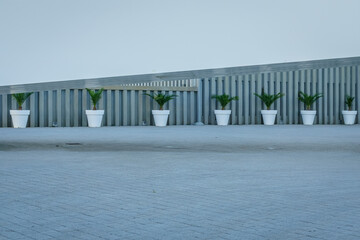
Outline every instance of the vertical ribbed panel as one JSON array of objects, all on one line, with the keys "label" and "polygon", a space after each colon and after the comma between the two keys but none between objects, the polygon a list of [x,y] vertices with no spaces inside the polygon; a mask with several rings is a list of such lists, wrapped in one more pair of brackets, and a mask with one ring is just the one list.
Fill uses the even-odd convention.
[{"label": "vertical ribbed panel", "polygon": [[44,91],[40,91],[42,92],[39,92],[39,127],[44,127],[45,125],[45,106]]},{"label": "vertical ribbed panel", "polygon": [[78,89],[74,89],[74,95],[73,99],[74,103],[74,110],[73,125],[74,127],[78,127],[79,125],[79,93]]},{"label": "vertical ribbed panel", "polygon": [[70,116],[71,118],[70,114],[71,112],[70,109],[71,111],[70,104],[70,89],[66,89],[65,92],[65,125],[66,127],[70,127]]},{"label": "vertical ribbed panel", "polygon": [[57,119],[56,117],[57,121],[57,125],[58,127],[62,127],[62,90],[57,90],[56,93],[56,109],[57,115],[56,113]]},{"label": "vertical ribbed panel", "polygon": [[55,110],[53,103],[53,92],[52,90],[47,92],[47,109],[48,121],[48,125],[46,126],[51,127],[53,126],[53,120],[54,108]]},{"label": "vertical ribbed panel", "polygon": [[7,102],[8,95],[4,95],[6,94],[2,95],[1,96],[2,105],[1,103],[2,110],[2,127],[8,127],[8,100]]},{"label": "vertical ribbed panel", "polygon": [[123,120],[123,126],[127,126],[128,124],[129,107],[128,104],[128,92],[129,91],[125,90],[121,93],[123,94],[122,102],[122,106],[123,110],[122,112]]},{"label": "vertical ribbed panel", "polygon": [[[30,98],[30,127],[35,127],[36,125],[36,110],[37,112],[36,105],[36,93],[32,94],[29,98]],[[25,106],[25,103],[24,104]]]},{"label": "vertical ribbed panel", "polygon": [[[86,112],[84,111],[88,110],[88,93],[86,89],[83,89],[82,92],[82,105],[81,109],[82,117],[82,126],[87,126],[87,119]],[[91,106],[91,104],[89,107],[90,110]]]},{"label": "vertical ribbed panel", "polygon": [[[300,113],[304,106],[298,99],[298,92],[302,91],[308,94],[322,93],[323,97],[312,106],[317,112],[315,123],[320,124],[342,124],[343,120],[341,111],[345,109],[345,96],[350,95],[355,97],[353,110],[359,110],[360,100],[360,69],[358,65],[352,66],[338,66],[317,68],[299,69],[280,71],[258,72],[235,75],[216,76],[199,79],[182,79],[171,81],[153,82],[146,84],[134,84],[126,86],[151,86],[151,90],[144,90],[140,88],[132,88],[105,90],[97,107],[105,111],[103,126],[111,126],[142,125],[144,120],[149,125],[154,125],[151,110],[158,109],[158,104],[143,93],[151,94],[160,92],[179,95],[175,99],[166,104],[165,109],[170,109],[169,125],[181,125],[192,124],[199,120],[207,124],[216,124],[214,110],[221,107],[212,96],[216,94],[228,93],[231,97],[238,96],[240,101],[233,101],[225,107],[232,110],[229,124],[261,124],[261,115],[260,110],[265,108],[261,100],[253,95],[255,92],[261,94],[262,90],[270,94],[275,94],[279,92],[285,93],[285,96],[279,99],[273,104],[272,109],[278,110],[277,123],[292,124],[302,123]],[[87,126],[86,109],[91,109],[90,97],[85,89],[65,89],[35,92],[24,104],[24,109],[31,110],[28,127],[51,127],[55,121],[58,127]],[[0,96],[0,127],[12,127],[9,110],[18,107],[15,101],[10,94]],[[198,91],[172,89],[168,91],[165,87],[193,87],[198,85]],[[157,87],[162,88],[158,91],[153,89]],[[357,122],[359,122],[360,115],[357,115]]]},{"label": "vertical ribbed panel", "polygon": [[120,94],[119,90],[115,90],[114,99],[114,108],[115,122],[115,126],[120,126]]},{"label": "vertical ribbed panel", "polygon": [[105,113],[103,114],[106,114],[107,118],[107,120],[106,125],[108,126],[112,126],[112,92],[111,90],[107,90],[106,93],[106,109],[104,108],[105,109]]}]

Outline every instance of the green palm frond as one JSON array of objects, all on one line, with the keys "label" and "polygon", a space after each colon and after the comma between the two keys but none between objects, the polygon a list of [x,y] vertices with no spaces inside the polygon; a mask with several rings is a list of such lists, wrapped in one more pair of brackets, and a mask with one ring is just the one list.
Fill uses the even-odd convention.
[{"label": "green palm frond", "polygon": [[21,110],[22,110],[22,106],[26,99],[32,94],[34,93],[32,92],[28,92],[30,93],[22,93],[12,94],[12,95],[15,99],[18,105],[18,109]]},{"label": "green palm frond", "polygon": [[86,89],[88,92],[90,96],[91,100],[93,104],[93,110],[96,110],[96,106],[98,102],[101,98],[102,97],[102,93],[104,90],[104,88],[102,88],[98,91],[93,90],[86,88]]},{"label": "green palm frond", "polygon": [[267,94],[264,92],[263,91],[261,95],[254,93],[254,95],[260,98],[267,108],[267,110],[270,110],[272,104],[278,99],[286,95],[280,92],[276,94]]},{"label": "green palm frond", "polygon": [[151,95],[152,94],[148,94],[146,93],[143,95],[146,95],[150,97],[156,101],[159,105],[159,109],[162,110],[163,110],[163,108],[164,104],[173,99],[178,96],[176,95],[171,95],[159,93],[157,94],[155,93]]},{"label": "green palm frond", "polygon": [[235,100],[239,100],[239,97],[238,96],[230,97],[229,95],[225,94],[221,95],[214,95],[210,98],[217,99],[215,100],[219,101],[220,105],[222,106],[222,110],[225,110],[226,105],[232,101]]},{"label": "green palm frond", "polygon": [[318,93],[314,95],[309,95],[300,91],[298,97],[299,100],[305,104],[306,110],[310,110],[314,102],[323,96],[322,93]]},{"label": "green palm frond", "polygon": [[346,97],[345,103],[348,107],[348,110],[351,111],[352,107],[353,99],[354,101],[355,97],[352,97],[348,95]]}]

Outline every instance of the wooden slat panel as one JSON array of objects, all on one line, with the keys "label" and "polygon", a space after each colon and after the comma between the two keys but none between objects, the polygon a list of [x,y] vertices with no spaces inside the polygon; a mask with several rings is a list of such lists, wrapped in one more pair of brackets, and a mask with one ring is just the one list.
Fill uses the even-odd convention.
[{"label": "wooden slat panel", "polygon": [[299,123],[300,110],[299,107],[298,93],[300,89],[299,88],[300,72],[298,71],[296,71],[292,74],[294,74],[294,108],[294,123],[297,124]]},{"label": "wooden slat panel", "polygon": [[101,97],[97,105],[99,105],[95,108],[98,110],[104,110],[104,114],[102,119],[101,126],[107,125],[106,124],[107,120],[106,109],[105,102],[106,92],[103,91],[101,94]]},{"label": "wooden slat panel", "polygon": [[129,103],[130,109],[129,108],[131,116],[130,118],[131,124],[131,126],[135,126],[136,124],[136,114],[137,108],[135,98],[135,92],[136,91],[132,90],[130,92],[130,105]]},{"label": "wooden slat panel", "polygon": [[207,124],[209,123],[209,116],[210,104],[208,103],[211,103],[210,96],[209,97],[210,92],[209,81],[211,79],[205,78],[203,80],[203,93],[204,97],[203,104],[204,120],[204,124],[208,125]]},{"label": "wooden slat panel", "polygon": [[255,83],[256,83],[255,74],[251,74],[250,84],[250,88],[251,87],[249,92],[250,102],[250,119],[251,124],[255,124],[255,111],[256,107],[255,100],[255,95],[253,93],[256,91],[255,86],[256,86]]},{"label": "wooden slat panel", "polygon": [[[305,90],[305,72],[306,71],[302,70],[298,73],[300,74],[299,78],[300,76],[300,91],[308,94]],[[305,109],[305,107],[303,103],[301,101],[300,106],[299,112],[301,112],[301,110]],[[301,113],[300,115],[300,120],[301,118]]]},{"label": "wooden slat panel", "polygon": [[[317,78],[317,69],[312,69],[311,72],[311,78],[309,80],[311,84],[312,94],[314,94],[318,93],[317,86],[316,88]],[[313,105],[313,110],[316,110],[319,108],[317,107],[319,103],[317,100]],[[318,118],[319,112],[317,111],[317,114],[315,116],[314,124],[318,123]]]},{"label": "wooden slat panel", "polygon": [[326,67],[324,70],[323,68],[323,95],[324,93],[323,100],[323,122],[324,124],[328,124],[329,123],[328,112],[328,105],[329,107],[328,99],[328,95],[329,77],[329,71]]},{"label": "wooden slat panel", "polygon": [[[281,120],[282,116],[280,115],[282,115],[280,105],[281,105],[280,103],[280,99],[277,99],[275,105],[275,107],[278,113],[276,119],[276,123],[279,124]],[[280,92],[280,86],[281,76],[281,72],[277,72],[276,74],[275,83],[276,87],[275,85],[276,91],[273,93],[278,94],[276,93]]]},{"label": "wooden slat panel", "polygon": [[143,91],[139,91],[138,94],[138,122],[137,120],[138,124],[136,125],[142,126],[142,122],[144,121],[143,118]]},{"label": "wooden slat panel", "polygon": [[[318,114],[319,124],[324,124],[323,117],[324,116],[323,109],[324,103],[324,99],[323,97],[319,99],[318,110]],[[322,69],[319,69],[317,75],[318,88],[317,92],[320,93],[324,94],[323,91],[323,73]]]},{"label": "wooden slat panel", "polygon": [[[269,94],[273,95],[274,93],[275,95],[275,73],[270,73],[269,84]],[[274,104],[272,104],[271,109],[274,109]]]},{"label": "wooden slat panel", "polygon": [[288,76],[288,72],[282,72],[281,88],[282,90],[280,91],[286,95],[280,99],[281,105],[281,117],[280,122],[284,123],[282,124],[287,124],[288,122],[287,104],[288,95],[289,95],[288,91],[287,90]]},{"label": "wooden slat panel", "polygon": [[245,88],[244,95],[244,121],[246,125],[249,124],[249,75],[245,75],[244,84],[244,90]]},{"label": "wooden slat panel", "polygon": [[[346,71],[346,67],[341,67],[340,70],[340,85],[339,108],[340,114],[341,116],[341,111],[345,109],[345,96],[346,92],[345,84],[347,84],[348,80],[347,81]],[[342,120],[342,117],[341,118]]]},{"label": "wooden slat panel", "polygon": [[47,110],[48,116],[48,125],[46,126],[51,127],[53,126],[53,118],[54,112],[53,112],[55,108],[54,109],[53,102],[53,91],[51,90],[47,92],[48,98],[48,104],[47,102],[48,106],[47,105],[48,109],[48,112]]},{"label": "wooden slat panel", "polygon": [[105,113],[107,117],[107,120],[106,125],[108,126],[112,126],[112,92],[111,90],[107,90],[106,93],[106,108]]},{"label": "wooden slat panel", "polygon": [[238,90],[237,88],[239,98],[239,102],[237,112],[238,119],[238,123],[239,125],[243,124],[243,108],[244,96],[242,92],[243,90],[242,84],[243,82],[243,76],[238,76],[237,79],[238,84],[237,82]]},{"label": "wooden slat panel", "polygon": [[340,109],[339,102],[339,94],[340,76],[340,70],[339,68],[335,68],[335,87],[334,92],[335,90],[334,99],[334,113],[335,123],[338,124],[339,124],[339,107]]},{"label": "wooden slat panel", "polygon": [[126,90],[123,91],[122,105],[123,111],[122,110],[123,120],[123,126],[127,126],[128,124],[128,98],[127,94],[128,96],[128,91]]},{"label": "wooden slat panel", "polygon": [[176,95],[178,95],[178,96],[175,101],[176,103],[176,108],[175,106],[176,112],[176,117],[175,115],[176,121],[176,125],[181,125],[182,121],[181,120],[181,93],[180,91],[176,91]]},{"label": "wooden slat panel", "polygon": [[45,103],[44,95],[44,91],[40,91],[42,92],[39,92],[39,127],[44,127],[45,125],[45,109],[44,104],[45,106],[44,101]]},{"label": "wooden slat panel", "polygon": [[66,89],[65,92],[65,125],[66,127],[70,127],[70,109],[71,111],[70,106],[70,89]]},{"label": "wooden slat panel", "polygon": [[[255,115],[256,113],[256,124],[261,124],[261,111],[262,105],[261,99],[260,99],[257,97],[255,97],[254,93],[255,92],[251,93],[255,98],[256,110]],[[256,89],[256,93],[260,93],[261,94],[263,86],[262,82],[262,78],[263,74],[259,73],[257,76],[256,81],[257,85]]]},{"label": "wooden slat panel", "polygon": [[[238,101],[233,101],[229,104],[231,104],[231,123],[232,125],[236,124],[236,118],[237,114],[236,111],[236,107],[238,103]],[[231,97],[235,97],[236,95],[236,81],[235,76],[231,76],[229,80],[230,82],[230,95]]]},{"label": "wooden slat panel", "polygon": [[[215,94],[219,95],[222,95],[223,93],[223,79],[222,77],[218,77],[217,80],[217,93]],[[216,109],[221,109],[221,106],[219,102],[217,100],[216,102]]]},{"label": "wooden slat panel", "polygon": [[[349,93],[351,96],[355,96],[356,88],[356,68],[357,67],[353,66],[351,68],[351,88],[349,92]],[[355,107],[355,102],[354,100],[354,106],[352,107]]]},{"label": "wooden slat panel", "polygon": [[2,96],[1,94],[2,100],[2,127],[8,127],[8,98],[7,100],[8,96],[7,94],[3,94]]},{"label": "wooden slat panel", "polygon": [[[210,105],[210,113],[209,111],[210,119],[210,124],[214,125],[216,124],[214,111],[216,108],[216,99],[211,98]],[[216,94],[216,80],[215,78],[211,78],[211,92],[210,97],[211,97]]]},{"label": "wooden slat panel", "polygon": [[[196,121],[196,115],[195,108],[196,104],[195,97],[195,92],[191,91],[193,92],[188,93],[190,94],[190,124],[194,124]],[[208,100],[207,103],[209,102]]]},{"label": "wooden slat panel", "polygon": [[359,125],[360,123],[360,66],[357,66],[357,77],[356,81],[357,87],[357,95],[356,97],[354,93],[354,95],[357,103],[356,105],[356,108],[354,108],[358,110],[357,118],[358,122]]},{"label": "wooden slat panel", "polygon": [[120,92],[119,90],[115,90],[114,97],[114,114],[115,122],[115,126],[120,126],[120,110],[121,112],[120,107]]},{"label": "wooden slat panel", "polygon": [[311,89],[311,72],[313,72],[309,69],[305,70],[305,92],[308,94],[314,94],[314,89]]},{"label": "wooden slat panel", "polygon": [[329,94],[328,98],[329,106],[329,120],[330,124],[334,124],[334,97],[333,99],[334,91],[334,70],[335,69],[331,68],[329,70]]},{"label": "wooden slat panel", "polygon": [[187,125],[188,123],[188,99],[187,92],[183,92],[183,101],[182,105],[183,119],[183,125]]},{"label": "wooden slat panel", "polygon": [[62,90],[57,90],[56,92],[57,100],[57,104],[56,102],[57,108],[57,125],[58,127],[62,127]]},{"label": "wooden slat panel", "polygon": [[74,89],[74,100],[73,104],[74,108],[74,116],[73,125],[74,127],[78,127],[79,125],[79,93],[78,89]]},{"label": "wooden slat panel", "polygon": [[294,101],[295,103],[294,98],[297,95],[294,95],[294,82],[293,73],[294,72],[290,71],[287,76],[288,78],[288,89],[287,93],[288,105],[288,124],[293,124],[294,122],[294,110],[295,106]]},{"label": "wooden slat panel", "polygon": [[345,72],[346,76],[345,86],[344,99],[344,106],[345,104],[345,99],[346,95],[351,95],[351,91],[352,79],[351,73],[352,67],[348,66],[346,68],[345,66],[346,74]]},{"label": "wooden slat panel", "polygon": [[32,94],[29,98],[30,98],[30,127],[35,127],[36,125],[36,111],[37,113],[36,108],[36,93]]},{"label": "wooden slat panel", "polygon": [[[146,123],[147,125],[151,125],[151,101],[150,97],[146,96],[146,100],[145,105],[146,109],[145,110]],[[146,91],[146,94],[150,94],[151,93],[150,91]]]},{"label": "wooden slat panel", "polygon": [[[87,126],[87,118],[86,113],[88,102],[88,93],[86,89],[83,89],[82,92],[82,107],[81,111],[82,115],[82,126]],[[91,106],[88,108],[91,109]]]},{"label": "wooden slat panel", "polygon": [[[174,125],[175,123],[175,114],[176,116],[175,101],[177,100],[171,100],[169,103],[169,108],[170,112],[169,119],[169,125]],[[173,95],[174,94],[173,91],[169,91],[169,95]],[[172,81],[170,84],[174,84]],[[181,97],[179,96],[175,98]]]},{"label": "wooden slat panel", "polygon": [[[225,94],[230,95],[230,81],[229,76],[225,76],[224,81],[224,92]],[[230,107],[229,105],[228,107]]]}]

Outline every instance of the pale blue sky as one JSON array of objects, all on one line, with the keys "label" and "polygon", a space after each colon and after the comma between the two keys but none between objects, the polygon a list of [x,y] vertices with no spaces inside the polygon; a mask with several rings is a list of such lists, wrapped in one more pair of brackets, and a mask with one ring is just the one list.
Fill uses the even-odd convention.
[{"label": "pale blue sky", "polygon": [[360,0],[304,0],[300,1],[278,0],[217,0],[90,0],[0,0],[0,85],[53,81],[159,72],[226,67],[283,62],[356,56],[360,56],[360,31],[358,26],[360,22]]}]

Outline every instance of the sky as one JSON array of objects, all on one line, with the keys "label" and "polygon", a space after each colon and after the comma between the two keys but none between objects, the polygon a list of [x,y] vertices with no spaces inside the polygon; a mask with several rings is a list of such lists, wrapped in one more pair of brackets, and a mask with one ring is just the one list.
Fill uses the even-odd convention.
[{"label": "sky", "polygon": [[360,30],[358,26],[360,22],[360,0],[303,0],[299,1],[277,0],[106,0],[0,0],[0,86],[6,85],[115,76],[241,66],[322,59],[360,56]]}]

